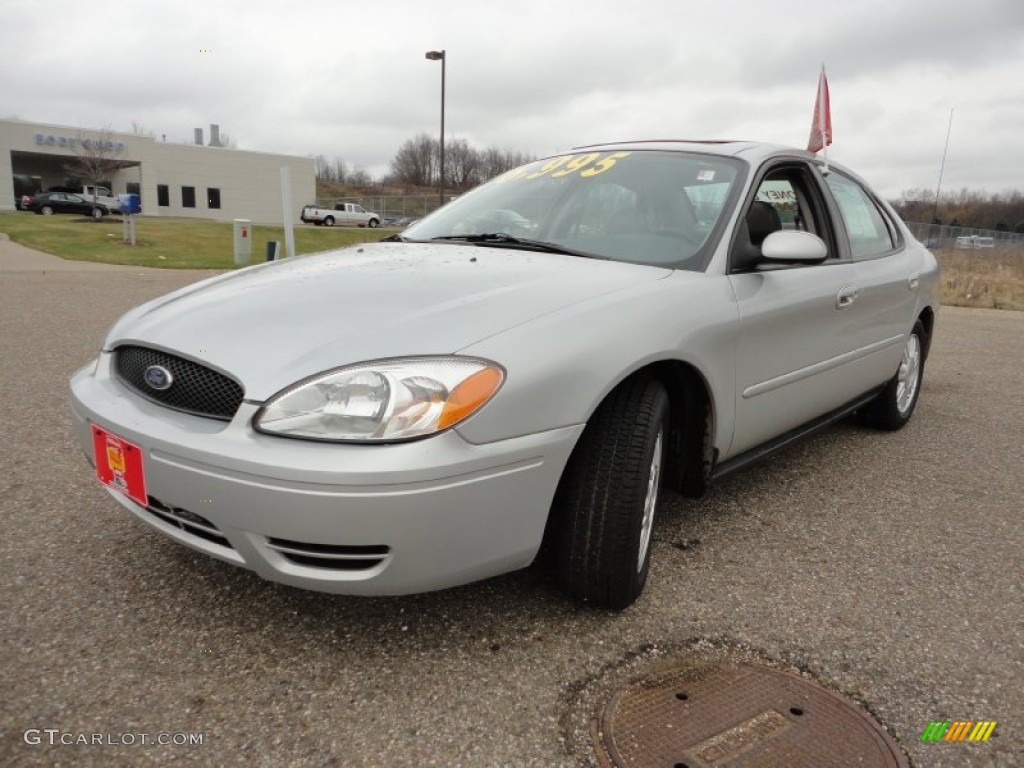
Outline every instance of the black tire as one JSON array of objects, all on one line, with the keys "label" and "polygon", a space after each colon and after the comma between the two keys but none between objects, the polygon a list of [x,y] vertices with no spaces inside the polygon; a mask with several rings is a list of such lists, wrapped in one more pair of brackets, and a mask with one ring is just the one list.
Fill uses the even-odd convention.
[{"label": "black tire", "polygon": [[92,208],[91,215],[94,220],[100,220],[104,217],[105,213],[104,209],[98,208]]},{"label": "black tire", "polygon": [[329,227],[334,225],[335,221],[334,217],[328,216],[323,221],[323,225],[327,226]]},{"label": "black tire", "polygon": [[633,603],[644,589],[650,565],[651,537],[668,435],[668,397],[660,382],[642,376],[629,379],[612,392],[591,418],[573,452],[559,486],[554,505],[556,570],[561,588],[575,599],[596,607],[622,609]]},{"label": "black tire", "polygon": [[927,345],[927,339],[923,324],[918,319],[907,339],[900,365],[895,376],[871,402],[859,409],[856,414],[856,420],[860,423],[876,429],[892,431],[902,428],[910,419],[916,407],[923,379]]},{"label": "black tire", "polygon": [[371,218],[368,223],[369,228],[375,228],[379,227],[380,223],[378,219],[372,218]]},{"label": "black tire", "polygon": [[51,206],[45,205],[38,210],[43,215],[48,216],[54,214],[54,210]]}]

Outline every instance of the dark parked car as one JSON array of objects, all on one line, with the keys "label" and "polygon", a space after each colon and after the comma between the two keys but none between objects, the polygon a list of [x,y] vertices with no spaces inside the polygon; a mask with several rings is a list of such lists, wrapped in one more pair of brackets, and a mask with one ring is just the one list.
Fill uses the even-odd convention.
[{"label": "dark parked car", "polygon": [[55,213],[62,213],[86,215],[91,216],[95,219],[100,219],[111,211],[103,204],[95,204],[78,195],[61,192],[47,192],[23,199],[23,207],[27,210],[43,215],[51,215]]}]

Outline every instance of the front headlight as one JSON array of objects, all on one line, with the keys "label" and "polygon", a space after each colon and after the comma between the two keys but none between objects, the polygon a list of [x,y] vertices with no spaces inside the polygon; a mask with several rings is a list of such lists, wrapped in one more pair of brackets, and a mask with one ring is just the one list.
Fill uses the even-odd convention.
[{"label": "front headlight", "polygon": [[454,426],[475,412],[496,394],[504,379],[504,368],[487,360],[459,357],[418,357],[365,363],[325,372],[295,385],[270,398],[254,419],[254,427],[262,432],[299,438],[334,441],[385,442],[426,436]]}]

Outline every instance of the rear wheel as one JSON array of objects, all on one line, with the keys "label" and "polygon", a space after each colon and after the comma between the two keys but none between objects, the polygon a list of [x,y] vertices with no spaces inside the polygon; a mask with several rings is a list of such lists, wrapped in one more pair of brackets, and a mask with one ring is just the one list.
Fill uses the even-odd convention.
[{"label": "rear wheel", "polygon": [[92,219],[98,220],[102,219],[105,213],[102,209],[98,208],[93,208],[91,212]]},{"label": "rear wheel", "polygon": [[377,228],[379,225],[379,220],[372,218],[371,218],[368,223],[369,228]]},{"label": "rear wheel", "polygon": [[329,226],[329,227],[334,225],[335,221],[333,217],[327,216],[323,221],[324,226]]},{"label": "rear wheel", "polygon": [[641,376],[621,384],[593,415],[572,455],[555,499],[557,568],[560,585],[571,597],[598,607],[620,609],[631,605],[643,590],[649,572],[653,526],[662,478],[662,466],[667,439],[668,397],[660,382]]},{"label": "rear wheel", "polygon": [[46,205],[40,208],[40,214],[48,216],[54,214],[54,210],[50,205]]},{"label": "rear wheel", "polygon": [[889,431],[900,429],[909,421],[916,407],[923,378],[926,339],[924,327],[921,321],[917,321],[905,343],[903,354],[896,374],[877,397],[857,412],[857,420],[868,426]]}]

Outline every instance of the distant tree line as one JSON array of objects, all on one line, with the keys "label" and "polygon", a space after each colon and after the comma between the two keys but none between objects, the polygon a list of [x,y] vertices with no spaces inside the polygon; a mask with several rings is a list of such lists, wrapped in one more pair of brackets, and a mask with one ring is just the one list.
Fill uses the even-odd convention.
[{"label": "distant tree line", "polygon": [[891,203],[904,220],[953,226],[1009,232],[1024,233],[1024,191],[1010,190],[999,193],[972,191],[965,188],[957,192],[942,193],[937,206],[935,192],[923,189],[912,189],[904,191],[900,200]]},{"label": "distant tree line", "polygon": [[351,168],[341,157],[335,157],[330,161],[323,155],[317,155],[314,159],[316,180],[346,184],[354,186],[371,186],[376,182],[367,171],[357,166]]},{"label": "distant tree line", "polygon": [[[445,187],[454,191],[464,191],[491,179],[510,169],[531,161],[534,157],[523,152],[493,147],[478,149],[470,146],[466,139],[446,139],[445,146]],[[440,141],[424,132],[402,143],[390,165],[389,181],[393,183],[420,186],[438,186],[440,178]]]},{"label": "distant tree line", "polygon": [[[330,160],[322,154],[314,157],[316,180],[342,183],[357,186],[368,186],[376,183],[420,187],[435,187],[439,185],[440,167],[440,143],[438,138],[422,133],[404,142],[396,152],[387,174],[381,179],[375,180],[363,169],[350,169],[343,159],[336,157]],[[474,148],[464,139],[447,139],[445,143],[445,189],[454,192],[464,191],[536,158],[523,152],[493,147],[482,149]]]}]

